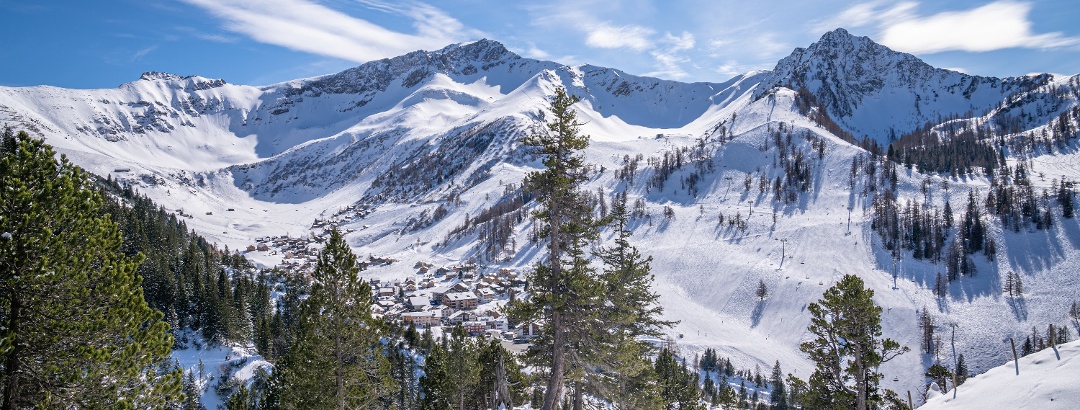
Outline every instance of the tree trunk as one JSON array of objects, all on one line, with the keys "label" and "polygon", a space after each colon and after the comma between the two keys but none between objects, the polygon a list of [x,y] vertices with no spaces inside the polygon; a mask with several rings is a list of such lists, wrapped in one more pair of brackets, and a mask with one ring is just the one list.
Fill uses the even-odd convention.
[{"label": "tree trunk", "polygon": [[867,385],[867,371],[861,345],[856,344],[854,349],[856,369],[856,386],[857,392],[856,410],[867,410],[867,399],[866,395]]},{"label": "tree trunk", "polygon": [[582,410],[583,406],[583,392],[582,388],[584,383],[579,382],[575,384],[574,395],[573,410]]},{"label": "tree trunk", "polygon": [[[342,339],[342,335],[343,327],[341,323],[342,319],[339,315],[332,313],[335,316],[332,318],[334,326],[334,352],[336,364],[335,375],[336,381],[338,410],[345,410],[344,368],[345,364]],[[340,295],[340,284],[336,283],[331,284],[333,287],[334,303],[341,303],[343,298]],[[339,309],[339,306],[334,307]]]},{"label": "tree trunk", "polygon": [[[552,349],[551,373],[541,410],[554,410],[558,408],[563,394],[564,383],[565,361],[566,330],[564,326],[561,306],[553,309],[550,324],[553,332]],[[561,273],[561,259],[562,253],[561,246],[563,222],[562,217],[562,199],[560,189],[556,188],[552,193],[551,204],[549,210],[550,225],[549,241],[550,251],[548,257],[548,261],[550,268],[550,284],[549,289],[553,292],[557,292],[562,282]],[[559,158],[555,165],[560,168],[563,163],[561,156],[561,150],[556,154]],[[556,172],[561,176],[566,172]]]},{"label": "tree trunk", "polygon": [[498,357],[495,374],[495,393],[494,391],[495,400],[493,404],[493,408],[497,408],[500,403],[505,405],[508,410],[513,408],[512,398],[509,391],[509,384],[507,378],[502,350],[501,349],[497,353]]},{"label": "tree trunk", "polygon": [[13,291],[9,294],[11,299],[8,327],[8,332],[12,337],[12,350],[7,358],[5,365],[5,376],[6,382],[4,388],[3,410],[12,410],[16,408],[19,394],[19,361],[21,353],[21,340],[19,340],[21,307],[21,301],[17,292]]},{"label": "tree trunk", "polygon": [[561,312],[555,311],[552,315],[552,319],[551,324],[553,328],[553,343],[551,371],[541,410],[553,410],[557,409],[563,393],[564,376],[565,366],[565,358],[563,347],[565,344],[565,329],[562,328],[562,317]]}]

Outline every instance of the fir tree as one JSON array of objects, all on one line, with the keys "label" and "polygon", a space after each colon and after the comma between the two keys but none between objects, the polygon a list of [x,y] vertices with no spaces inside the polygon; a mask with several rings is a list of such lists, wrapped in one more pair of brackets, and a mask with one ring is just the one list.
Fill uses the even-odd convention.
[{"label": "fir tree", "polygon": [[275,371],[273,387],[277,389],[278,404],[281,408],[336,409],[371,407],[390,392],[394,384],[389,374],[389,363],[379,343],[381,332],[380,325],[371,316],[372,293],[369,285],[358,276],[360,269],[356,262],[356,258],[340,233],[333,229],[325,248],[321,251],[313,275],[310,296],[303,302],[295,342]]},{"label": "fir tree", "polygon": [[937,384],[940,389],[944,392],[949,390],[948,384],[948,380],[951,380],[953,374],[943,365],[935,363],[929,367],[925,374],[925,376],[932,379]]},{"label": "fir tree", "polygon": [[681,410],[702,408],[699,402],[699,393],[697,389],[697,377],[682,365],[678,361],[673,352],[667,349],[662,349],[657,358],[654,367],[658,383],[659,395],[664,405],[664,409],[669,410],[679,409]]},{"label": "fir tree", "polygon": [[118,225],[102,214],[102,197],[93,190],[86,174],[61,156],[58,161],[50,146],[21,132],[14,136],[9,129],[3,133],[0,156],[0,273],[0,377],[4,409],[37,407],[70,408],[122,407],[141,408],[162,407],[181,396],[180,373],[166,366],[173,341],[162,315],[147,304],[136,271],[143,256],[127,257],[121,252],[122,240]]},{"label": "fir tree", "polygon": [[802,344],[799,348],[817,364],[809,382],[808,400],[803,403],[804,407],[850,408],[865,410],[881,402],[883,396],[877,391],[881,375],[878,371],[878,366],[909,350],[890,339],[881,339],[880,308],[873,303],[873,290],[864,288],[862,280],[855,275],[846,275],[841,281],[826,291],[819,303],[811,303],[808,308],[812,316],[812,323],[808,329],[816,338]]},{"label": "fir tree", "polygon": [[786,389],[784,383],[782,370],[779,361],[776,361],[771,374],[770,381],[772,388],[770,395],[770,400],[773,406],[773,409],[780,410],[786,410],[790,407],[788,405]]},{"label": "fir tree", "polygon": [[421,409],[463,409],[483,407],[484,402],[476,403],[474,399],[480,389],[480,376],[479,351],[475,341],[468,336],[463,327],[455,326],[448,337],[443,339],[443,343],[433,349],[425,365],[425,375],[420,381],[422,396]]},{"label": "fir tree", "polygon": [[965,383],[969,376],[969,371],[967,367],[965,358],[963,354],[959,354],[957,359],[956,370],[957,385],[961,385]]},{"label": "fir tree", "polygon": [[582,367],[584,363],[597,360],[591,335],[604,287],[596,277],[586,254],[587,245],[596,235],[596,223],[580,186],[585,179],[585,163],[581,151],[588,146],[588,137],[579,133],[580,123],[572,106],[580,99],[566,93],[565,89],[559,87],[550,103],[551,120],[546,124],[546,131],[523,138],[523,144],[535,147],[542,156],[545,169],[529,173],[525,185],[542,204],[534,215],[543,227],[542,231],[548,250],[546,258],[537,264],[528,277],[531,299],[513,305],[510,312],[513,319],[520,323],[539,320],[544,324],[541,336],[535,341],[531,356],[535,363],[545,366],[547,380],[542,409],[549,410],[558,406],[568,378],[576,383],[583,381]]},{"label": "fir tree", "polygon": [[759,284],[756,290],[755,294],[760,300],[764,300],[768,295],[768,289],[766,285],[763,280],[759,280]]},{"label": "fir tree", "polygon": [[659,296],[650,289],[653,278],[650,267],[651,257],[643,257],[637,249],[629,243],[631,233],[627,227],[629,217],[625,193],[614,200],[611,212],[612,225],[615,235],[615,243],[613,247],[602,249],[597,255],[605,266],[600,278],[605,287],[606,302],[599,308],[598,321],[604,325],[594,327],[595,335],[591,338],[596,340],[599,352],[597,357],[604,370],[604,375],[594,375],[587,378],[601,396],[617,403],[624,401],[648,402],[655,396],[654,392],[641,390],[650,386],[642,381],[651,367],[646,358],[656,353],[652,344],[640,339],[647,336],[655,338],[661,337],[661,330],[670,327],[674,322],[659,320],[664,309],[656,303]]}]

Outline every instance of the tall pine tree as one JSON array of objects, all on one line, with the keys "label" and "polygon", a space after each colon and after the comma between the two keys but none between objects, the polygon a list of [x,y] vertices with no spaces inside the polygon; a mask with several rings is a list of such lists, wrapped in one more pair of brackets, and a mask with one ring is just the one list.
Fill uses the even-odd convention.
[{"label": "tall pine tree", "polygon": [[285,409],[337,409],[370,408],[389,395],[395,383],[390,376],[390,365],[379,342],[382,331],[379,324],[371,316],[372,293],[369,285],[359,277],[360,268],[354,255],[340,233],[333,230],[326,246],[320,253],[314,273],[310,296],[303,302],[295,342],[276,369],[272,386],[279,407]]},{"label": "tall pine tree", "polygon": [[812,315],[811,324],[808,329],[816,338],[801,344],[800,349],[815,362],[816,367],[809,380],[809,390],[805,396],[804,407],[867,410],[883,400],[883,395],[877,390],[881,375],[877,370],[880,365],[905,352],[907,348],[888,338],[881,339],[880,309],[872,300],[874,291],[864,288],[863,280],[853,275],[845,275],[841,281],[826,291],[819,303],[811,303],[808,308]]},{"label": "tall pine tree", "polygon": [[51,147],[21,131],[16,136],[5,130],[0,157],[0,383],[3,387],[3,409],[38,407],[63,408],[159,408],[180,397],[180,372],[164,370],[173,342],[161,314],[147,305],[136,270],[143,256],[127,257],[121,251],[121,237],[117,225],[101,214],[102,198],[93,190],[86,174],[62,157],[57,161]]},{"label": "tall pine tree", "polygon": [[535,342],[532,357],[535,363],[544,367],[548,375],[541,409],[548,410],[557,408],[564,395],[564,389],[568,378],[578,384],[583,380],[582,363],[596,360],[591,355],[590,327],[595,324],[596,307],[600,305],[603,288],[588,260],[586,252],[589,240],[596,237],[596,225],[585,194],[579,187],[586,177],[586,166],[581,151],[588,146],[588,137],[579,133],[580,123],[572,106],[580,100],[559,87],[551,100],[549,109],[552,117],[546,125],[546,131],[525,137],[522,143],[535,147],[542,156],[545,169],[529,173],[525,186],[540,200],[541,208],[533,214],[543,227],[541,232],[548,249],[546,258],[537,264],[528,277],[531,298],[512,306],[511,315],[518,323],[538,321],[543,324],[543,333]]}]

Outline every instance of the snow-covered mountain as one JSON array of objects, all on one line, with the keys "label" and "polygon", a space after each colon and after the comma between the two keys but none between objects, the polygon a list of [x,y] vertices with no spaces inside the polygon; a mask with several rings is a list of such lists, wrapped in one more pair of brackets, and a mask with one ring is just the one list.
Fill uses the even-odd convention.
[{"label": "snow-covered mountain", "polygon": [[834,119],[857,139],[868,137],[884,144],[929,123],[936,124],[954,117],[967,118],[984,113],[1011,96],[1046,84],[1050,79],[1050,75],[1004,78],[974,76],[930,66],[913,55],[896,52],[865,37],[853,36],[843,29],[837,29],[824,35],[819,41],[804,49],[799,48],[778,63],[774,70],[765,77],[755,93],[759,96],[777,87],[795,89],[804,88],[811,92]]},{"label": "snow-covered mountain", "polygon": [[[947,298],[936,297],[930,288],[944,264],[913,258],[911,251],[894,260],[870,226],[873,194],[865,189],[869,176],[851,170],[870,156],[829,129],[882,142],[928,124],[960,121],[1000,131],[1000,142],[1032,138],[1058,124],[1080,99],[1080,80],[1047,75],[1005,79],[971,76],[928,66],[920,60],[838,30],[781,60],[773,71],[744,74],[720,83],[685,83],[635,76],[611,68],[564,65],[519,57],[495,41],[483,40],[371,62],[336,74],[264,86],[244,86],[201,77],[153,73],[111,90],[71,90],[52,87],[0,88],[0,124],[31,131],[89,171],[126,181],[169,209],[182,209],[191,227],[232,249],[243,249],[262,236],[307,235],[316,219],[340,222],[357,252],[449,265],[472,258],[486,267],[525,269],[544,251],[529,240],[530,220],[515,220],[511,236],[494,242],[480,217],[515,195],[526,172],[537,168],[540,161],[518,142],[523,135],[541,130],[547,98],[560,85],[583,99],[576,107],[592,142],[585,155],[596,166],[586,189],[606,196],[624,190],[644,214],[633,222],[635,244],[655,258],[656,285],[669,318],[682,321],[671,333],[688,356],[712,346],[744,368],[781,362],[785,370],[805,378],[812,366],[798,350],[810,317],[805,307],[845,273],[857,273],[877,292],[886,334],[915,350],[884,367],[889,389],[917,391],[930,356],[920,354],[916,317],[926,308],[943,324],[957,324],[957,345],[977,373],[1005,361],[1002,340],[1063,321],[1068,302],[1080,299],[1080,223],[1062,218],[1048,230],[1010,230],[992,222],[989,232],[1000,248],[994,258],[974,257],[979,274],[950,283]],[[964,209],[969,189],[985,192],[989,180],[980,175],[933,175],[898,167],[895,195],[926,205]],[[1078,144],[1071,138],[1064,149],[1010,153],[1010,164],[1025,163],[1037,188],[1050,188],[1059,178],[1080,179]],[[1020,272],[1028,291],[1019,299],[1001,295],[1004,272]],[[414,272],[393,264],[364,274],[401,279]],[[267,265],[279,264],[285,256],[253,251],[247,257]],[[840,131],[806,115],[827,112]],[[770,297],[760,301],[754,294],[760,280],[768,285]],[[1075,135],[1077,115],[1066,119]]]}]

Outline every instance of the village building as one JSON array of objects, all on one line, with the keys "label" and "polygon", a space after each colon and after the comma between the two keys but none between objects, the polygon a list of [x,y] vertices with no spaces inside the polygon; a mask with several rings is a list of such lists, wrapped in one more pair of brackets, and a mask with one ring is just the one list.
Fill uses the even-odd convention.
[{"label": "village building", "polygon": [[442,304],[451,308],[458,310],[471,310],[476,308],[479,304],[479,300],[476,295],[468,292],[451,292],[443,294],[442,299]]},{"label": "village building", "polygon": [[440,325],[442,321],[442,310],[432,310],[434,311],[410,312],[402,313],[400,316],[403,321],[408,324],[411,324],[417,327],[427,327]]}]

